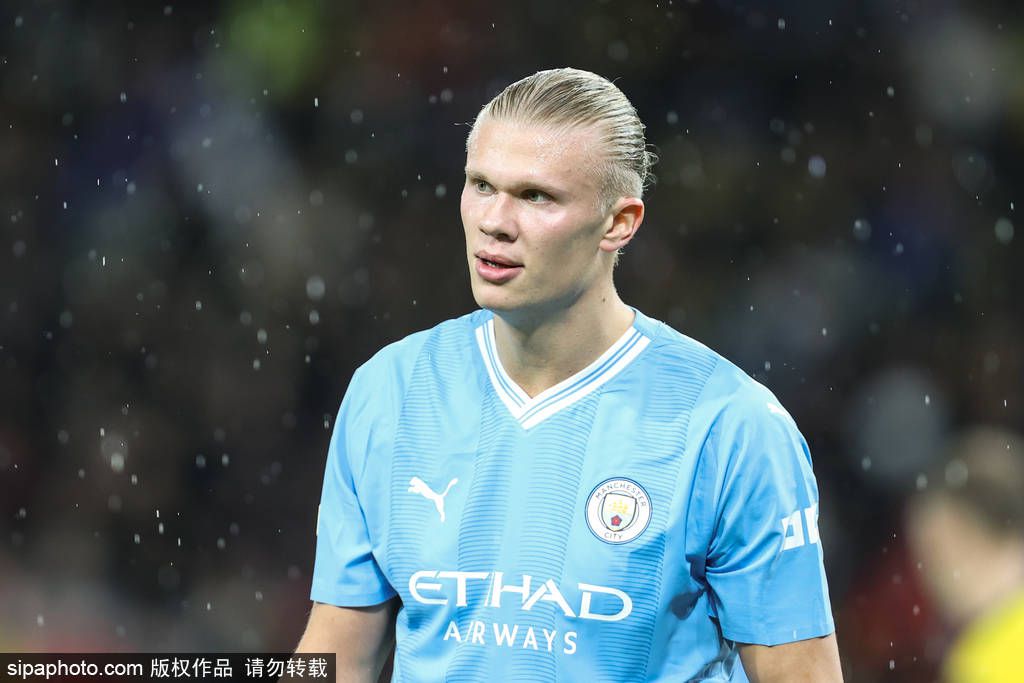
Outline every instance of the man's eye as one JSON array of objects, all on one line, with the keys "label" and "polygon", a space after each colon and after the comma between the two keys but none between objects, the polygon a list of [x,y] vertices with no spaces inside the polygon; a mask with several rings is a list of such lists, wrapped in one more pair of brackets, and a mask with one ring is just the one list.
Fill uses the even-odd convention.
[{"label": "man's eye", "polygon": [[486,192],[490,191],[491,187],[486,181],[480,180],[474,180],[473,183],[477,191],[482,192]]},{"label": "man's eye", "polygon": [[549,196],[545,193],[538,190],[528,190],[523,193],[523,198],[532,203],[537,203],[545,201],[549,199]]}]

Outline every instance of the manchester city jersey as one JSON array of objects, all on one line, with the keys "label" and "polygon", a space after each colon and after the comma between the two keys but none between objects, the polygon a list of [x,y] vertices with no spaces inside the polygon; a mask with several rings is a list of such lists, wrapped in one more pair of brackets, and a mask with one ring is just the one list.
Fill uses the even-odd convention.
[{"label": "manchester city jersey", "polygon": [[367,606],[399,595],[394,681],[485,681],[746,681],[735,643],[777,644],[826,635],[833,629],[817,525],[817,491],[807,447],[793,421],[770,392],[712,350],[639,312],[627,333],[590,366],[532,398],[505,373],[495,347],[493,314],[480,310],[387,346],[356,372],[339,411],[329,451],[320,510],[312,600],[342,606]]}]

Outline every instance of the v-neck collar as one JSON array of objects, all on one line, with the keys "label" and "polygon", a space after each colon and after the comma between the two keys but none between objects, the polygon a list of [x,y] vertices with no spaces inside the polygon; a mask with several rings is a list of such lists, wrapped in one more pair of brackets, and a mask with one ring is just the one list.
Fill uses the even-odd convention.
[{"label": "v-neck collar", "polygon": [[492,386],[513,417],[527,430],[590,394],[623,370],[640,354],[651,340],[638,329],[636,320],[619,339],[598,358],[582,370],[531,398],[522,388],[513,381],[502,366],[495,342],[493,316],[489,318],[475,329],[479,349]]}]

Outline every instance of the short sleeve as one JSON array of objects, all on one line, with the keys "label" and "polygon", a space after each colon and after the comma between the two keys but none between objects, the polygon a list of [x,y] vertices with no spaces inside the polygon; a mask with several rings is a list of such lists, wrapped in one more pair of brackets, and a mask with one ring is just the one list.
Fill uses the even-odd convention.
[{"label": "short sleeve", "polygon": [[827,635],[834,630],[817,521],[818,495],[809,450],[791,417],[778,404],[771,393],[759,386],[741,398],[737,398],[720,416],[705,444],[702,462],[706,459],[710,478],[718,492],[705,570],[710,592],[711,616],[718,620],[724,637],[734,642],[773,645]]},{"label": "short sleeve", "polygon": [[368,385],[365,366],[355,373],[338,413],[329,447],[317,524],[316,553],[311,592],[311,600],[341,606],[365,606],[382,603],[396,594],[384,575],[372,552],[372,543],[356,482],[357,475],[370,447],[374,428],[382,428],[374,414],[373,387]]}]

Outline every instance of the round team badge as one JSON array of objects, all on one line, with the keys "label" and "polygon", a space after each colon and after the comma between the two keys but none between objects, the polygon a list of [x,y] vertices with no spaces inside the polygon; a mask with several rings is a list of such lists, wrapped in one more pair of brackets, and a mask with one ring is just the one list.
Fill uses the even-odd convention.
[{"label": "round team badge", "polygon": [[635,540],[647,527],[651,518],[651,508],[649,496],[642,486],[633,480],[622,478],[611,478],[597,485],[588,497],[586,508],[586,519],[591,532],[605,543],[620,544]]}]

